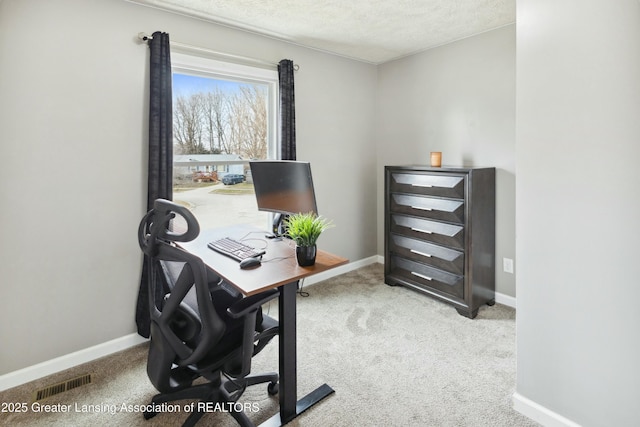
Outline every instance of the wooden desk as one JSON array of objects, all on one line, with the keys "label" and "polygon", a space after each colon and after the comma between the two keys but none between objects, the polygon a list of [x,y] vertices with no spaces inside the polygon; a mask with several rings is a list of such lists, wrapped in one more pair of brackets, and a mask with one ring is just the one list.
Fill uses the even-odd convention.
[{"label": "wooden desk", "polygon": [[[295,244],[288,239],[282,240],[266,239],[266,232],[251,226],[234,226],[204,231],[193,241],[179,244],[185,249],[201,258],[206,265],[247,296],[255,294],[268,289],[279,288],[279,390],[280,412],[265,422],[262,426],[281,426],[287,423],[313,405],[335,391],[325,383],[301,399],[297,399],[296,296],[298,281],[312,275],[348,263],[347,259],[318,250],[315,266],[303,267],[298,266],[295,255]],[[257,248],[264,248],[266,252],[259,267],[252,269],[240,269],[237,261],[209,249],[207,243],[221,237],[231,237]]]}]

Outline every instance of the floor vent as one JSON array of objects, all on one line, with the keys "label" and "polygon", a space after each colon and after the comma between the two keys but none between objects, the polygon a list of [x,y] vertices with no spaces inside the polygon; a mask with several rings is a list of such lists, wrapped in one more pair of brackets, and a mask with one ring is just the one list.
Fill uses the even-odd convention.
[{"label": "floor vent", "polygon": [[71,390],[78,387],[86,385],[91,383],[91,374],[86,374],[81,376],[56,384],[41,389],[34,392],[34,401],[38,401],[52,396],[63,392]]}]

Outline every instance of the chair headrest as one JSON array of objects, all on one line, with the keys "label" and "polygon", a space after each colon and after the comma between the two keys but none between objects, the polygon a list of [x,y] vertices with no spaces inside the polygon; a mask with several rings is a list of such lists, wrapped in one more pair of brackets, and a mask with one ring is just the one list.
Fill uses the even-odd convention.
[{"label": "chair headrest", "polygon": [[[154,213],[153,217],[160,227],[159,230],[158,238],[174,241],[183,242],[187,242],[193,240],[199,235],[200,229],[199,224],[193,213],[185,207],[165,199],[156,199],[154,202]],[[182,232],[177,232],[171,229],[170,225],[170,221],[176,217],[176,215],[181,216],[186,224],[186,229]]]},{"label": "chair headrest", "polygon": [[[185,207],[165,199],[156,199],[152,210],[147,213],[140,223],[138,234],[140,247],[147,253],[156,243],[156,239],[179,242],[187,242],[194,239],[199,235],[200,229],[198,222],[194,215]],[[178,216],[182,217],[187,228],[182,231],[174,231],[171,221]]]}]

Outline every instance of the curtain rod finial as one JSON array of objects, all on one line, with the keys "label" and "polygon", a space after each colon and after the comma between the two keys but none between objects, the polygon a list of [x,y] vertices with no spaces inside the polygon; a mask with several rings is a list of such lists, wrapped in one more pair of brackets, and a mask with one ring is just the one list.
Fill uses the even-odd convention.
[{"label": "curtain rod finial", "polygon": [[143,32],[141,32],[137,34],[139,39],[140,40],[144,42],[148,41],[153,39],[153,37]]}]

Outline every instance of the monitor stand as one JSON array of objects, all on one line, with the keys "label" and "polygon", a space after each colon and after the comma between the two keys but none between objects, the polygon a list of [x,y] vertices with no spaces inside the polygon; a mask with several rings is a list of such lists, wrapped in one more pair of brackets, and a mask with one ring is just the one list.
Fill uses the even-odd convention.
[{"label": "monitor stand", "polygon": [[272,232],[274,237],[279,238],[286,237],[286,232],[284,224],[284,220],[289,216],[281,213],[274,214],[274,216],[272,228]]}]

